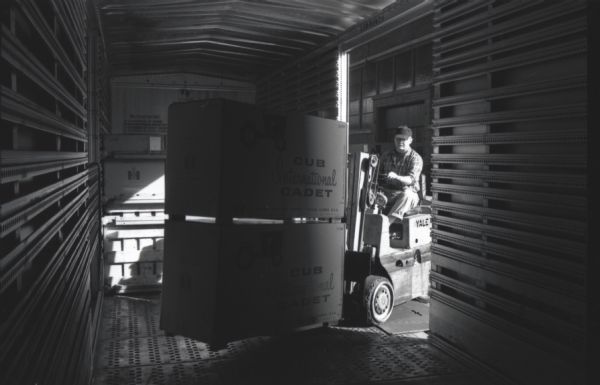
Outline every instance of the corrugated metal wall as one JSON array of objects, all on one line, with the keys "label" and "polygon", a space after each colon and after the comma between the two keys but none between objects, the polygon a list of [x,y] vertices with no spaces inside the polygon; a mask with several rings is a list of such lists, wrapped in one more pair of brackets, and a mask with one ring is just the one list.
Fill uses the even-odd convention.
[{"label": "corrugated metal wall", "polygon": [[434,228],[430,328],[438,343],[449,349],[457,348],[519,383],[569,384],[582,383],[584,354],[586,300],[585,279],[588,235],[586,186],[587,158],[586,1],[496,1],[474,2],[440,1],[435,4],[433,158]]},{"label": "corrugated metal wall", "polygon": [[54,1],[3,1],[1,11],[2,45],[0,183],[1,194],[0,219],[1,258],[0,263],[0,384],[55,384],[86,383],[91,376],[94,336],[102,298],[100,291],[99,192],[96,138],[105,120],[103,98],[88,97],[88,91],[95,93],[101,82],[97,60],[94,78],[88,78],[87,6],[84,0]]},{"label": "corrugated metal wall", "polygon": [[261,79],[257,84],[256,103],[272,112],[281,113],[298,112],[330,119],[337,119],[337,69],[338,51],[336,46],[325,50],[320,50],[274,73],[267,78]]}]

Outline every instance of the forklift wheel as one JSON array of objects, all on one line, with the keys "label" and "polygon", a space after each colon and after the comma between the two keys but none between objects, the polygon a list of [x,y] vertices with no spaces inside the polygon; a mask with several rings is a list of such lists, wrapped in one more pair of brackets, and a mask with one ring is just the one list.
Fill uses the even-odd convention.
[{"label": "forklift wheel", "polygon": [[385,322],[390,316],[392,312],[394,300],[393,295],[393,288],[389,280],[386,278],[379,276],[370,275],[365,280],[363,292],[363,305],[366,312],[366,322],[373,324],[380,324]]}]

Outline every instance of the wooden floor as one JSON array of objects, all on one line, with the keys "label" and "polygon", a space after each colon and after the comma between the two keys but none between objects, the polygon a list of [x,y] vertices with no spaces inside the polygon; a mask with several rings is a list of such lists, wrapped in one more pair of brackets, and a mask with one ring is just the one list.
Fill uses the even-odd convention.
[{"label": "wooden floor", "polygon": [[426,385],[441,384],[460,385],[489,383],[431,344],[426,329],[429,303],[412,301],[396,308],[391,319],[381,327],[332,326],[278,337],[258,337],[230,343],[222,350],[213,350],[206,344],[179,336],[166,336],[159,328],[159,295],[140,297],[112,296],[105,299],[103,322],[97,354],[94,384],[162,384],[307,384],[421,384]]}]

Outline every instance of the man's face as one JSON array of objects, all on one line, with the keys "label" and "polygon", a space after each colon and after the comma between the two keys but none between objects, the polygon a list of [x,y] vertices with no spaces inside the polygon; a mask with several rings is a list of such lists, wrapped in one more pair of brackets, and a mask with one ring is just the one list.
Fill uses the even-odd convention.
[{"label": "man's face", "polygon": [[410,137],[406,139],[402,138],[400,135],[396,135],[394,138],[395,147],[396,151],[400,152],[404,152],[408,151],[412,142],[412,137]]}]

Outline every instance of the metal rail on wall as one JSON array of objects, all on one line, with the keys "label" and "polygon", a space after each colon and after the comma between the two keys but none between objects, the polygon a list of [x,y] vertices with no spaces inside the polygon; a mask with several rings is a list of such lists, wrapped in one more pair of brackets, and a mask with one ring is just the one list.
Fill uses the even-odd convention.
[{"label": "metal rail on wall", "polygon": [[2,42],[0,54],[3,67],[7,70],[1,81],[2,103],[1,110],[0,185],[2,200],[0,205],[1,243],[0,270],[0,301],[4,310],[0,319],[0,383],[7,384],[38,383],[52,384],[87,383],[91,377],[94,338],[101,302],[100,287],[101,273],[95,268],[101,256],[99,190],[99,170],[87,150],[97,142],[88,134],[88,91],[96,91],[87,89],[87,6],[84,0],[39,2],[26,0],[2,2]]},{"label": "metal rail on wall", "polygon": [[566,382],[567,373],[575,383],[580,379],[584,354],[586,298],[584,283],[588,235],[587,164],[586,145],[587,141],[586,2],[512,2],[498,1],[476,2],[436,1],[434,23],[434,100],[432,174],[433,208],[432,283],[430,325],[433,341],[443,348],[454,350],[493,372],[518,383]]}]

